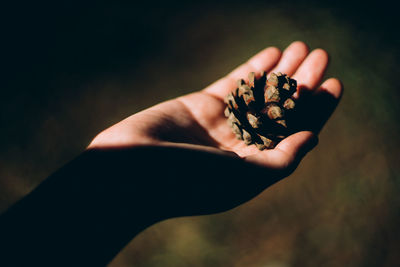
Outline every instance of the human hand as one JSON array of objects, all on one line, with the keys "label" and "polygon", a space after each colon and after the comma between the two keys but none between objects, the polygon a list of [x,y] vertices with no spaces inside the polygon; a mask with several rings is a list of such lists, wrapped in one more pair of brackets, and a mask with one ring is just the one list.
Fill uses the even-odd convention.
[{"label": "human hand", "polygon": [[[203,90],[165,102],[133,115],[104,131],[93,140],[88,148],[123,147],[130,147],[142,145],[182,146],[190,148],[216,152],[216,150],[233,152],[244,160],[270,168],[287,168],[299,161],[304,154],[307,144],[316,142],[315,137],[333,111],[342,93],[341,83],[335,78],[328,79],[317,89],[328,63],[328,54],[323,50],[319,49],[312,51],[309,55],[307,46],[301,42],[294,42],[282,53],[276,48],[270,47],[262,51],[229,74]],[[248,73],[252,71],[258,73],[262,71],[271,72],[281,72],[293,77],[298,83],[299,92],[294,97],[308,102],[307,109],[300,111],[299,118],[305,129],[313,132],[299,132],[283,140],[275,149],[260,151],[254,146],[248,146],[236,138],[222,113],[226,105],[223,100],[228,93],[236,88],[236,81],[241,78],[246,78]]]},{"label": "human hand", "polygon": [[[272,47],[266,48],[229,74],[201,91],[189,94],[157,105],[131,116],[100,133],[89,145],[88,149],[131,148],[149,146],[180,148],[192,151],[206,152],[218,156],[221,160],[225,158],[237,158],[236,164],[242,164],[249,170],[256,167],[257,170],[262,169],[266,180],[276,181],[290,174],[296,167],[300,161],[317,143],[317,135],[335,108],[342,94],[342,86],[339,80],[332,78],[325,81],[319,86],[328,63],[328,53],[321,49],[317,49],[309,53],[306,45],[301,42],[294,42],[282,53],[276,48]],[[245,145],[243,141],[236,139],[224,116],[225,104],[223,100],[228,93],[236,88],[236,81],[241,78],[246,78],[249,72],[261,73],[261,71],[272,72],[282,72],[297,80],[298,90],[295,94],[301,109],[297,111],[298,117],[298,123],[303,131],[294,134],[281,141],[274,149],[259,151],[254,145],[250,146]],[[240,202],[244,202],[264,189],[267,184],[261,189],[259,183],[253,194],[247,195]],[[236,193],[232,198],[242,198]],[[221,210],[231,207],[228,205]],[[204,180],[204,183],[212,182]]]},{"label": "human hand", "polygon": [[[4,255],[0,260],[11,265],[50,265],[64,258],[64,265],[71,265],[77,262],[88,265],[106,265],[132,237],[155,222],[177,216],[208,214],[228,210],[252,198],[270,185],[288,175],[297,165],[304,155],[316,145],[318,133],[334,109],[342,93],[341,83],[335,79],[329,79],[317,88],[327,65],[328,57],[325,51],[318,49],[309,54],[304,43],[294,42],[281,54],[277,48],[267,48],[228,75],[201,91],[167,101],[131,116],[99,134],[89,146],[87,151],[54,173],[33,191],[3,214],[0,219],[0,247]],[[228,92],[235,89],[237,79],[246,77],[248,72],[284,72],[298,81],[297,122],[301,131],[282,140],[274,149],[261,151],[254,146],[247,146],[235,137],[223,114],[225,106],[223,99]]]}]

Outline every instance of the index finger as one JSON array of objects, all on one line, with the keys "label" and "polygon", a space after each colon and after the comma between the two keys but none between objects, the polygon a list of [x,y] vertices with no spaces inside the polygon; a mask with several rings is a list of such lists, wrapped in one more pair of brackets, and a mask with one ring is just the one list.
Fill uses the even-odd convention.
[{"label": "index finger", "polygon": [[228,93],[236,88],[238,79],[245,78],[251,72],[259,73],[263,71],[267,72],[273,68],[278,62],[281,56],[281,52],[278,48],[274,47],[268,47],[257,54],[251,58],[245,63],[241,65],[234,70],[226,76],[215,82],[203,90],[205,92],[214,96],[218,98],[223,99]]}]

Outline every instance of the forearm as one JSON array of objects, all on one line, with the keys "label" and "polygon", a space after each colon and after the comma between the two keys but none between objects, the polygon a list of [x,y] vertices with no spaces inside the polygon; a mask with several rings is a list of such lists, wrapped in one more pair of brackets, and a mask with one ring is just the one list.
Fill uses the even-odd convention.
[{"label": "forearm", "polygon": [[250,199],[276,180],[263,175],[262,169],[250,168],[238,158],[184,149],[156,147],[143,147],[132,149],[118,149],[103,151],[88,151],[55,173],[30,194],[12,207],[0,217],[0,246],[3,260],[8,260],[14,265],[92,265],[105,265],[138,233],[152,224],[163,219],[178,216],[214,213],[232,208]]},{"label": "forearm", "polygon": [[39,266],[46,265],[58,266],[63,265],[104,265],[111,260],[120,249],[137,233],[158,220],[156,211],[152,211],[152,207],[138,182],[142,179],[129,161],[136,154],[132,150],[126,158],[113,153],[89,151],[83,154],[48,178],[31,193],[8,210],[0,217],[0,265],[4,266],[1,262],[5,260],[7,265]]}]

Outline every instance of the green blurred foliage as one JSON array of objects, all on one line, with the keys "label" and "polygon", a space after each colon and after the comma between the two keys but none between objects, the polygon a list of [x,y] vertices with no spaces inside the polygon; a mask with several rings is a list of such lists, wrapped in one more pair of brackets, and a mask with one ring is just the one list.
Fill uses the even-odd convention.
[{"label": "green blurred foliage", "polygon": [[[343,0],[334,6],[302,1],[296,2],[265,3],[256,1],[251,3],[189,4],[177,7],[163,6],[150,10],[146,7],[110,5],[85,6],[73,12],[74,18],[71,22],[68,11],[55,16],[56,30],[61,28],[64,32],[44,37],[53,27],[41,32],[38,45],[32,44],[26,53],[23,45],[13,50],[20,57],[6,83],[2,100],[3,148],[0,154],[0,205],[1,211],[27,193],[53,171],[80,153],[96,133],[129,115],[161,101],[203,88],[267,46],[276,46],[283,49],[295,40],[303,40],[313,49],[321,47],[329,51],[331,62],[325,78],[336,77],[343,81],[345,94],[338,108],[321,134],[319,146],[307,156],[294,174],[268,189],[251,201],[229,212],[208,216],[173,219],[153,225],[137,236],[113,261],[109,266],[238,266],[273,267],[304,266],[393,266],[399,263],[400,205],[399,144],[398,65],[399,55],[397,51],[399,42],[392,20],[382,16],[387,10],[370,7],[360,15],[359,4],[345,5]],[[51,22],[44,19],[43,26]]]}]

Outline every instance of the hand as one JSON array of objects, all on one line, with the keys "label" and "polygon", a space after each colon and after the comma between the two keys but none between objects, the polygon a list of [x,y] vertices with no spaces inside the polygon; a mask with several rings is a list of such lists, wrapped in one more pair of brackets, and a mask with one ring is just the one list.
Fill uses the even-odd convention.
[{"label": "hand", "polygon": [[[318,133],[334,109],[342,93],[341,83],[335,79],[329,79],[317,88],[327,65],[328,57],[325,51],[318,49],[308,54],[305,43],[295,42],[288,47],[282,55],[277,48],[267,48],[225,77],[203,90],[165,102],[133,115],[99,134],[89,146],[87,151],[56,172],[33,191],[3,214],[0,219],[0,247],[6,257],[1,257],[1,261],[15,265],[50,265],[62,258],[65,266],[79,262],[83,264],[106,265],[132,237],[155,222],[177,216],[208,214],[227,210],[249,200],[269,186],[293,171],[303,156],[316,145]],[[252,72],[279,71],[292,76],[298,81],[298,124],[305,130],[285,138],[275,149],[260,151],[254,146],[247,146],[235,137],[227,123],[223,113],[225,106],[223,99],[227,93],[235,88],[236,80]]]},{"label": "hand", "polygon": [[[178,147],[195,151],[204,151],[224,157],[234,157],[247,166],[254,166],[263,168],[266,175],[273,175],[275,179],[283,178],[292,172],[306,153],[312,149],[317,143],[317,135],[335,108],[342,94],[342,86],[340,81],[334,78],[328,79],[319,86],[328,63],[328,53],[321,49],[317,49],[309,53],[306,45],[301,42],[293,42],[282,54],[277,48],[269,47],[259,53],[225,77],[217,81],[201,91],[189,94],[157,105],[131,116],[100,133],[89,145],[89,149],[128,148],[143,146]],[[225,104],[223,100],[228,93],[236,88],[236,81],[241,78],[246,78],[249,72],[261,73],[261,71],[285,73],[298,81],[298,90],[295,95],[301,105],[302,109],[298,111],[299,116],[298,121],[304,131],[299,132],[284,139],[272,150],[259,151],[254,145],[250,146],[245,145],[243,141],[236,139],[224,116]],[[243,202],[252,197],[247,195]],[[254,195],[261,191],[255,190]]]},{"label": "hand", "polygon": [[[266,48],[229,74],[203,90],[165,102],[133,115],[104,131],[95,138],[88,148],[123,147],[130,147],[142,145],[182,146],[190,148],[216,152],[216,150],[233,152],[244,160],[269,168],[283,169],[290,167],[301,159],[308,148],[316,143],[315,136],[332,113],[342,93],[342,86],[339,80],[332,78],[325,81],[322,85],[318,87],[328,63],[328,55],[323,49],[317,49],[308,54],[308,47],[303,42],[293,42],[282,54],[277,48],[273,47]],[[290,136],[282,141],[275,149],[260,151],[253,145],[248,147],[243,141],[236,139],[223,114],[225,106],[223,99],[228,93],[236,88],[236,81],[241,78],[246,78],[251,71],[258,73],[262,71],[271,72],[281,72],[291,76],[298,81],[299,92],[294,95],[301,101],[302,94],[309,104],[307,110],[302,110],[300,118],[304,123],[304,127],[313,132],[300,132]]]}]

